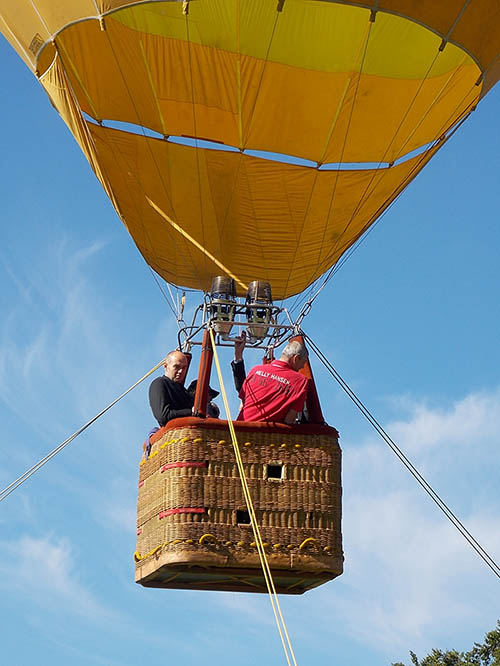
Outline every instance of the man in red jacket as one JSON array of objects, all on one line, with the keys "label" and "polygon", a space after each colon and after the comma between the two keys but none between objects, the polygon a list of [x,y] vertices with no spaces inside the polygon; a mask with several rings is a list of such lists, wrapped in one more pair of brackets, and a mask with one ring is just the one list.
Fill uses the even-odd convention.
[{"label": "man in red jacket", "polygon": [[279,360],[275,360],[268,364],[259,365],[252,368],[247,376],[239,393],[243,405],[237,420],[254,421],[271,421],[287,423],[294,423],[299,412],[303,410],[308,388],[309,380],[298,372],[305,364],[307,360],[307,349],[299,342],[293,341],[285,347]]}]

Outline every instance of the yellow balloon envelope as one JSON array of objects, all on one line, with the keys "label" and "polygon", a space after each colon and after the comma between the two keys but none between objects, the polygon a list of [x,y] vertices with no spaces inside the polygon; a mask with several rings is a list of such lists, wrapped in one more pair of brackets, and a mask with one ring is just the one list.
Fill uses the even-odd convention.
[{"label": "yellow balloon envelope", "polygon": [[0,29],[34,72],[78,142],[145,260],[160,276],[179,286],[207,289],[213,276],[225,273],[235,277],[240,294],[253,279],[270,281],[276,299],[301,292],[337,262],[410,182],[500,76],[500,6],[497,0],[385,0],[361,2],[322,0],[208,0],[135,2],[114,0],[2,0]]}]

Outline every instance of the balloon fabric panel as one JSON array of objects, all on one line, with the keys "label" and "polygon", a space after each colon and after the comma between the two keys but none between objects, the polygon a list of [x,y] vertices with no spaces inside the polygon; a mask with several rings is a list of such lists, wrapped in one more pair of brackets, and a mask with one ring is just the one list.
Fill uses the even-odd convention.
[{"label": "balloon fabric panel", "polygon": [[136,4],[122,0],[77,0],[67,3],[44,0],[3,0],[0,28],[23,58],[42,75],[41,82],[77,140],[146,261],[166,279],[181,286],[207,289],[213,276],[222,271],[237,277],[240,292],[251,279],[268,279],[277,299],[299,293],[335,264],[398,195],[446,139],[447,134],[473,109],[484,92],[483,81],[492,86],[500,70],[492,65],[500,50],[500,10],[494,0],[442,1],[380,0],[373,14],[374,2],[339,3],[328,0],[286,0],[281,11],[269,0],[193,0],[185,16],[180,2],[147,2]]}]

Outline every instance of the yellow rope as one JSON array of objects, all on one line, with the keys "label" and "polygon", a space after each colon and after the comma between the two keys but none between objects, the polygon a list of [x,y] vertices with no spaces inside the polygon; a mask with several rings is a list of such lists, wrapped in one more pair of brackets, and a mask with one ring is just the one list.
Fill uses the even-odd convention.
[{"label": "yellow rope", "polygon": [[[166,546],[171,545],[176,545],[180,543],[194,543],[190,540],[175,539],[172,541],[165,542],[157,546],[142,556],[138,551],[135,551],[134,556],[135,562],[139,562],[150,557],[155,554]],[[217,543],[217,539],[215,535],[208,533],[201,536],[198,543],[202,545],[206,542]]]},{"label": "yellow rope", "polygon": [[168,545],[168,542],[164,542],[143,555],[141,555],[137,550],[134,554],[134,560],[137,562],[141,561],[151,556],[157,552],[165,546]]},{"label": "yellow rope", "polygon": [[191,236],[179,225],[175,222],[147,196],[145,198],[150,206],[166,221],[186,239],[192,243],[203,255],[210,259],[216,266],[222,270],[238,284],[245,293],[249,287],[244,283],[235,275],[200,243],[195,238]]},{"label": "yellow rope", "polygon": [[289,652],[294,665],[297,666],[297,664],[287,629],[281,610],[272,576],[266,556],[265,551],[255,513],[247,482],[244,468],[230,411],[214,338],[213,330],[209,328],[210,333],[215,362],[228,425],[230,431],[243,491],[250,518],[256,544],[274,615],[285,654],[288,666],[291,666]]}]

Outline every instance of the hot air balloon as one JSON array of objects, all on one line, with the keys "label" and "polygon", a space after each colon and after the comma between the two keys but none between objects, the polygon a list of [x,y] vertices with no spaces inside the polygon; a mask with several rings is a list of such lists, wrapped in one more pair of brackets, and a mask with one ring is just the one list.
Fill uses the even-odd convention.
[{"label": "hot air balloon", "polygon": [[[500,9],[494,0],[336,2],[331,0],[203,0],[131,2],[124,0],[76,0],[71,4],[46,0],[3,0],[0,29],[35,74],[76,139],[147,264],[169,283],[206,292],[199,325],[195,322],[186,330],[191,344],[196,333],[204,332],[196,405],[204,413],[214,332],[219,342],[244,320],[257,346],[266,338],[276,344],[285,334],[300,334],[297,320],[283,326],[271,298],[252,298],[252,284],[266,284],[277,301],[302,293],[338,263],[463,122],[500,76]],[[205,589],[260,589],[262,582],[249,538],[242,537],[248,523],[239,491],[224,482],[237,477],[232,459],[224,452],[228,427],[207,421],[177,424],[160,433],[140,473],[138,581],[151,586]],[[250,427],[244,462],[262,502],[259,508],[269,556],[281,573],[278,591],[301,592],[341,573],[340,500],[340,456],[336,431],[322,424],[319,402],[312,396],[310,425],[258,428]],[[287,479],[304,492],[281,504]],[[225,525],[222,536],[204,528]],[[278,457],[271,448],[284,447]]]}]

